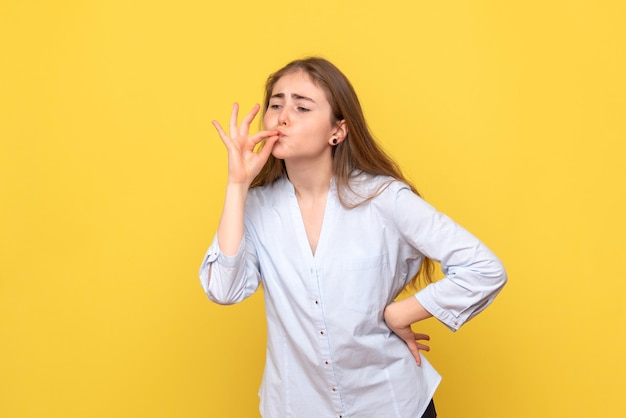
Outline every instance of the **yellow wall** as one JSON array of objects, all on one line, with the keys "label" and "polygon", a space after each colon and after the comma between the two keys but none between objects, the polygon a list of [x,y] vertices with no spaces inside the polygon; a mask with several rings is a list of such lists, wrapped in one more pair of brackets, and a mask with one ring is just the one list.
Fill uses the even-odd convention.
[{"label": "yellow wall", "polygon": [[626,237],[626,121],[626,38],[624,1],[374,1],[258,2],[182,0],[32,1],[2,0],[0,12],[0,417],[257,417],[257,393],[264,356],[264,319],[260,294],[235,307],[220,307],[207,302],[195,273],[217,225],[226,173],[225,152],[209,120],[227,121],[233,100],[248,108],[259,100],[266,75],[291,59],[310,54],[323,54],[344,70],[358,90],[372,129],[430,201],[481,237],[506,262],[510,283],[492,307],[455,335],[433,320],[419,328],[433,334],[431,360],[445,377],[435,400],[443,417],[626,417],[624,390],[626,340],[623,265]]}]

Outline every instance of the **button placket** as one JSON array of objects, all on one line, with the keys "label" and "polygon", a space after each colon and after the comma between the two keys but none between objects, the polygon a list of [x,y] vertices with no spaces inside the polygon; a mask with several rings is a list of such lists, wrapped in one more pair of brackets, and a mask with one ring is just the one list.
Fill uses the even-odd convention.
[{"label": "button placket", "polygon": [[320,365],[324,374],[329,392],[332,397],[337,412],[337,416],[342,417],[346,417],[343,413],[343,405],[334,368],[331,361],[332,357],[330,349],[328,330],[326,324],[326,319],[325,312],[320,292],[322,276],[320,268],[311,269],[316,284],[314,288],[316,293],[312,298],[312,306],[314,310],[316,331],[318,336],[319,346]]}]

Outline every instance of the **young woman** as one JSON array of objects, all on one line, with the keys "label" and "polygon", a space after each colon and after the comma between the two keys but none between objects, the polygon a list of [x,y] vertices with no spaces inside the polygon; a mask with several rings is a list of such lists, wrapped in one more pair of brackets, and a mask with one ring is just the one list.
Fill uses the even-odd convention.
[{"label": "young woman", "polygon": [[[238,125],[238,105],[233,107],[228,134],[217,122],[213,122],[228,152],[228,180],[223,211],[216,235],[201,265],[200,280],[209,299],[220,304],[238,303],[250,295],[263,283],[268,333],[265,371],[259,394],[261,415],[267,418],[374,417],[420,418],[437,416],[431,399],[441,378],[420,352],[429,348],[421,342],[429,337],[412,331],[411,324],[433,316],[454,331],[489,305],[507,280],[501,262],[477,238],[422,200],[394,163],[378,146],[368,129],[357,97],[347,78],[331,63],[318,57],[294,61],[270,76],[266,84],[263,121],[265,130],[249,136],[249,129],[260,108],[257,104]],[[394,303],[400,291],[423,276],[429,283],[413,296]],[[440,261],[445,277],[433,283],[429,278],[433,260]]]}]

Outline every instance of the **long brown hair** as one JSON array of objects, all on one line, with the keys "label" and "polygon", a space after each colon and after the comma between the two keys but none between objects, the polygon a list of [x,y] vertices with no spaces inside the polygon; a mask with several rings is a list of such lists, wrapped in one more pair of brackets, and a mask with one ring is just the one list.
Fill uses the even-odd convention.
[{"label": "long brown hair", "polygon": [[[345,120],[347,131],[347,137],[333,148],[333,172],[340,202],[347,208],[356,207],[376,197],[385,187],[380,188],[371,196],[364,196],[356,203],[346,196],[356,194],[349,181],[356,175],[363,174],[388,176],[408,185],[412,191],[419,195],[415,187],[405,178],[397,164],[381,148],[369,130],[356,92],[347,78],[337,67],[327,60],[319,57],[310,57],[293,61],[269,76],[266,82],[263,112],[267,110],[275,83],[286,74],[302,71],[308,75],[314,83],[325,91],[327,99],[331,106],[333,122]],[[254,187],[270,184],[287,175],[284,162],[270,155],[269,159],[250,185]],[[420,281],[431,282],[434,274],[434,264],[432,260],[425,258],[416,277],[410,283],[416,288]]]}]

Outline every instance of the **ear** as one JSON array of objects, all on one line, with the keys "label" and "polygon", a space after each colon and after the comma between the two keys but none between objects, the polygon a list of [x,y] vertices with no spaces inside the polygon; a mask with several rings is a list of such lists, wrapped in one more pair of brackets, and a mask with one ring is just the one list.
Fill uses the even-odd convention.
[{"label": "ear", "polygon": [[338,121],[335,126],[331,133],[331,138],[329,139],[329,143],[331,146],[335,146],[342,142],[347,136],[348,132],[347,125],[345,119],[341,119],[343,120]]}]

